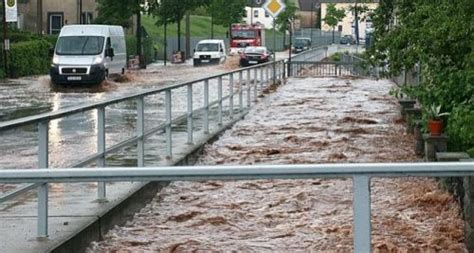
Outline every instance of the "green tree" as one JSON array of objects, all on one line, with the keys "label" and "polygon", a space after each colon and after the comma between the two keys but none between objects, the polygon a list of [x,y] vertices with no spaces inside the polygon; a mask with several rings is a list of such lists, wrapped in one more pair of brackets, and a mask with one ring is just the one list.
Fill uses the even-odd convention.
[{"label": "green tree", "polygon": [[132,1],[126,0],[98,0],[98,5],[97,7],[98,15],[94,22],[101,24],[118,25],[128,28],[131,28],[133,24],[131,17],[137,13],[138,11],[142,11],[141,5],[144,4],[144,0],[136,0]]},{"label": "green tree", "polygon": [[[456,144],[449,147],[474,147],[474,136],[467,134],[473,130],[463,122],[472,122],[472,115],[474,115],[474,81],[473,66],[474,52],[474,18],[472,14],[474,7],[474,2],[470,0],[446,1],[426,1],[422,0],[402,1],[381,0],[379,8],[375,12],[372,18],[375,30],[374,35],[375,42],[374,47],[369,50],[370,58],[374,64],[385,67],[387,76],[395,76],[406,70],[417,69],[422,78],[419,85],[406,87],[405,92],[417,99],[421,106],[426,108],[432,105],[442,105],[443,110],[451,112],[448,121],[448,133],[451,140],[456,140]],[[467,116],[471,115],[471,119]]]},{"label": "green tree", "polygon": [[209,4],[209,12],[213,18],[212,17],[213,24],[217,24],[222,25],[228,28],[230,34],[231,25],[235,23],[240,23],[245,15],[245,7],[247,3],[247,0],[234,0],[230,1],[226,0],[211,0]]},{"label": "green tree", "polygon": [[177,23],[177,32],[178,42],[177,49],[181,51],[181,20],[183,19],[187,12],[193,10],[198,7],[206,3],[208,1],[190,0],[182,0],[178,1],[174,0],[163,0],[154,2],[150,6],[150,13],[158,18],[158,25],[165,25],[169,23]]},{"label": "green tree", "polygon": [[328,5],[325,17],[323,19],[325,23],[332,27],[332,32],[333,30],[332,37],[332,41],[334,44],[334,36],[335,28],[339,22],[343,20],[343,19],[346,15],[344,9],[337,9],[335,5],[335,4],[330,3],[332,4],[328,4]]},{"label": "green tree", "polygon": [[[298,9],[295,4],[291,1],[287,0],[285,0],[286,9],[281,13],[279,15],[275,21],[277,27],[279,31],[283,33],[285,37],[286,35],[286,32],[290,30],[291,26],[291,22],[292,22],[299,16],[295,13]],[[283,38],[283,47],[285,47],[285,45],[286,37]]]}]

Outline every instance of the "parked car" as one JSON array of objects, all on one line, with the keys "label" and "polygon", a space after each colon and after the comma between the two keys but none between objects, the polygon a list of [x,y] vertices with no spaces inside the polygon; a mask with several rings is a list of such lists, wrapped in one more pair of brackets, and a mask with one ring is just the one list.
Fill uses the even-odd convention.
[{"label": "parked car", "polygon": [[194,50],[193,61],[193,66],[198,66],[204,64],[217,64],[225,62],[227,57],[225,44],[223,40],[203,40],[199,41]]},{"label": "parked car", "polygon": [[340,40],[340,44],[352,44],[350,45],[356,44],[356,41],[352,35],[344,35]]},{"label": "parked car", "polygon": [[271,53],[268,51],[266,47],[246,47],[242,53],[240,53],[240,66],[244,67],[257,64],[268,62],[272,59]]},{"label": "parked car", "polygon": [[300,38],[295,38],[294,43],[293,41],[292,52],[295,53],[299,53],[309,49],[311,46],[312,42],[310,38],[302,37],[298,37]]},{"label": "parked car", "polygon": [[52,64],[50,70],[51,81],[55,84],[97,84],[101,82],[110,75],[119,75],[124,74],[127,60],[126,51],[126,45],[123,28],[120,26],[96,25],[67,25],[62,28],[57,41],[53,55]]}]

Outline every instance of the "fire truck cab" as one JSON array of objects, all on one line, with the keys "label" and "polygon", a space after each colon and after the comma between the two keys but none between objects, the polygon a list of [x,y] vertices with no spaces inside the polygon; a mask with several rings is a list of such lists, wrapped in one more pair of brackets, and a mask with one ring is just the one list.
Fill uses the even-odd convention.
[{"label": "fire truck cab", "polygon": [[249,25],[245,24],[232,24],[231,28],[230,45],[230,50],[231,54],[239,53],[243,51],[247,46],[265,46],[265,30],[263,26],[264,25],[256,24]]}]

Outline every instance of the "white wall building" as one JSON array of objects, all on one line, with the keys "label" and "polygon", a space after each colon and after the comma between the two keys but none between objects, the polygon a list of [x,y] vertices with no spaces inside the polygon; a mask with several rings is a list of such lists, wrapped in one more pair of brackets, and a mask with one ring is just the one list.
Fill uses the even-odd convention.
[{"label": "white wall building", "polygon": [[247,7],[249,6],[245,7],[246,15],[244,18],[244,22],[247,24],[252,24],[258,23],[263,24],[266,29],[274,28],[273,27],[273,19],[263,8],[259,7]]}]

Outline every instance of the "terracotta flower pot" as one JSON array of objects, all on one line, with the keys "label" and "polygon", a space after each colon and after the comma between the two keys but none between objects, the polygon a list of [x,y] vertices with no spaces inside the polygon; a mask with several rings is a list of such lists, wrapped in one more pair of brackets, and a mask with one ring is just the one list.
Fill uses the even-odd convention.
[{"label": "terracotta flower pot", "polygon": [[428,128],[430,132],[431,135],[436,136],[437,136],[441,135],[443,127],[442,122],[443,121],[437,120],[429,120],[428,123]]}]

